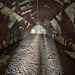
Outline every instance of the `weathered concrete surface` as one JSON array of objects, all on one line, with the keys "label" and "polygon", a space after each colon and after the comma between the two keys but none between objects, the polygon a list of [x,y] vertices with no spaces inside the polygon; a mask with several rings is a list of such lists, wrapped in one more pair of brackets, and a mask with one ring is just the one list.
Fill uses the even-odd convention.
[{"label": "weathered concrete surface", "polygon": [[71,51],[65,51],[69,56],[70,54],[70,58],[71,56],[74,60],[75,58],[75,52]]},{"label": "weathered concrete surface", "polygon": [[[31,29],[32,28],[36,25],[38,25],[37,19],[36,15],[37,17],[37,13],[36,9],[37,10],[36,6],[37,4],[36,0],[13,0],[15,1],[11,0],[0,0],[0,18],[1,16],[0,21],[0,49],[2,52],[2,49],[8,46],[22,38],[28,35]],[[51,36],[57,35],[56,36],[56,40],[65,45],[72,48],[72,46],[75,51],[74,43],[75,45],[75,28],[74,19],[75,7],[75,3],[73,3],[71,2],[75,2],[74,0],[64,0],[64,6],[62,6],[63,4],[63,0],[62,1],[60,0],[38,0],[39,8],[38,6],[39,10],[38,9],[39,13],[39,21],[40,25],[41,25],[47,30],[47,34]],[[66,8],[67,6],[67,10]],[[63,10],[63,14],[62,12]],[[72,5],[69,5],[70,4]],[[53,33],[54,32],[56,33]]]},{"label": "weathered concrete surface", "polygon": [[60,62],[56,48],[53,42],[53,40],[47,39],[50,37],[43,37],[43,35],[31,35],[29,36],[25,39],[22,40],[17,48],[13,57],[11,60],[11,63],[9,65],[7,71],[6,69],[6,74],[4,75],[63,75],[61,64]]}]

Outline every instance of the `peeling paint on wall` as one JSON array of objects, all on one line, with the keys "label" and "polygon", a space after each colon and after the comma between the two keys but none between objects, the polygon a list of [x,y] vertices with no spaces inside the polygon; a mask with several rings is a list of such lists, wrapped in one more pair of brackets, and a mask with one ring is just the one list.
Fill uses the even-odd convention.
[{"label": "peeling paint on wall", "polygon": [[62,17],[61,12],[57,15],[56,14],[56,18],[60,21],[62,21]]},{"label": "peeling paint on wall", "polygon": [[4,39],[3,43],[4,47],[6,45],[6,41]]},{"label": "peeling paint on wall", "polygon": [[20,26],[19,29],[22,29],[22,26]]},{"label": "peeling paint on wall", "polygon": [[30,24],[29,22],[27,28],[31,25]]},{"label": "peeling paint on wall", "polygon": [[14,11],[15,10],[17,6],[15,6],[10,10]]},{"label": "peeling paint on wall", "polygon": [[[0,32],[2,32],[1,34],[2,34],[0,38],[0,41],[1,43],[0,43],[0,50],[2,50],[4,47],[7,47],[8,45],[11,45],[13,42],[16,42],[17,40],[21,39],[23,36],[29,35],[25,33],[26,32],[27,23],[29,23],[29,22],[27,22],[25,19],[22,18],[21,16],[18,15],[14,11],[6,6],[5,6],[1,9],[1,11],[0,11],[0,17],[2,17],[2,23],[0,21],[1,25],[0,25],[0,28],[3,27],[3,29],[0,29]],[[0,9],[4,5],[0,2]],[[6,29],[7,32],[7,34],[5,33],[5,31],[3,31],[3,29]],[[21,27],[23,28],[20,30]],[[13,3],[13,5],[15,4]],[[7,36],[5,36],[6,34]],[[3,37],[5,37],[3,38]],[[2,31],[3,31],[3,32]],[[1,39],[2,38],[2,39]]]},{"label": "peeling paint on wall", "polygon": [[[32,25],[30,23],[32,23],[32,22],[30,22],[30,20],[32,21],[34,21],[34,20],[31,20],[31,19],[36,19],[36,17],[34,15],[36,15],[36,10],[33,8],[33,12],[31,7],[33,7],[29,5],[29,3],[28,2],[30,2],[30,0],[21,0],[20,2],[17,0],[17,1],[14,1],[14,2],[12,1],[12,2],[10,2],[8,4],[6,4],[7,6],[5,6],[3,7],[3,4],[0,2],[0,8],[2,8],[0,12],[2,13],[0,15],[3,16],[3,19],[2,20],[4,19],[4,21],[1,23],[1,27],[3,25],[3,29],[5,26],[8,26],[7,31],[8,31],[8,36],[9,36],[9,38],[4,36],[5,34],[3,31],[2,36],[1,36],[2,39],[1,39],[2,45],[1,45],[2,47],[4,46],[2,46],[3,45],[3,41],[5,40],[4,45],[5,45],[5,41],[7,45],[7,42],[9,41],[8,45],[9,45],[9,43],[12,44],[12,42],[17,41],[18,40],[18,38],[24,37],[23,36],[27,36],[28,33],[29,33],[30,28],[32,27],[30,25]],[[60,27],[60,24],[57,22],[57,20],[54,19],[52,21],[50,21],[50,24],[52,24],[53,27],[55,31],[55,34],[57,34],[57,36],[56,36],[57,40],[61,43],[64,44],[64,39],[65,39],[65,44],[67,45],[67,41],[68,41],[68,39],[70,39],[70,38],[72,39],[71,37],[68,37],[68,36],[66,38],[64,36],[69,34],[67,33],[68,31],[67,31],[66,34],[63,35],[62,32],[65,32],[66,31],[66,24],[67,24],[68,30],[72,31],[72,29],[70,30],[69,26],[67,22],[66,24],[62,23]],[[58,1],[56,2],[56,5],[51,6],[51,11],[53,11],[53,12],[51,12],[53,16],[54,17],[55,14],[57,14],[57,11],[60,14],[56,15],[56,18],[58,19],[59,22],[61,22],[62,20],[61,12],[60,13],[58,11],[60,10],[61,11],[60,9],[63,7],[61,5],[63,5],[63,2],[59,0],[55,0],[55,1]],[[72,7],[71,8],[68,8],[66,9],[68,11],[66,12],[70,18],[72,19],[72,23],[73,23],[73,19],[74,17],[72,16],[71,15],[74,15],[75,11],[73,11],[73,9],[72,8],[74,8],[75,6],[74,6],[75,4],[72,4]],[[50,25],[45,26],[47,27],[47,32],[50,35],[50,34],[52,35],[52,30],[50,31],[50,30],[52,27],[50,28]],[[9,17],[8,20],[10,20],[10,21],[8,21],[8,24],[6,20],[7,19],[7,17]],[[51,14],[49,13],[48,15],[49,17],[47,17],[47,19],[50,18],[50,15],[49,14]],[[29,17],[28,16],[25,16],[26,14],[30,13],[29,15]],[[65,2],[70,1],[68,0],[66,1],[66,0],[64,0]],[[29,9],[26,12],[25,9]],[[69,45],[71,42],[68,42]],[[57,2],[60,2],[57,4]],[[73,14],[71,12],[74,12]],[[22,18],[24,16],[24,19]],[[29,17],[30,17],[30,20],[29,20]],[[70,13],[68,14],[69,11]],[[9,6],[8,4],[10,4]],[[23,4],[25,4],[24,6]],[[48,5],[46,7],[47,8]],[[58,6],[60,6],[59,8]],[[53,10],[55,10],[54,12]],[[32,12],[31,14],[30,12]],[[67,20],[68,22],[69,20]],[[62,31],[62,29],[64,30]],[[30,8],[31,8],[31,11]],[[69,10],[72,10],[72,11]],[[64,17],[67,18],[67,17]],[[60,4],[62,4],[60,5]],[[10,6],[12,6],[10,7]],[[21,15],[21,14],[23,14]],[[41,15],[40,16],[41,17]],[[66,21],[66,19],[65,20]],[[62,28],[62,27],[64,27]],[[8,40],[8,39],[10,39]],[[31,0],[32,1],[32,0]],[[54,1],[53,2],[54,2]],[[11,3],[11,4],[10,3]],[[25,3],[26,3],[26,4]],[[59,3],[60,3],[60,4]],[[3,7],[3,8],[2,7]],[[8,8],[9,7],[9,8]],[[58,8],[57,7],[58,7]],[[59,9],[59,10],[58,9]],[[68,10],[67,9],[68,9]],[[41,13],[41,12],[40,13]],[[70,14],[70,15],[69,15]],[[19,15],[20,15],[20,16]],[[47,15],[46,15],[47,16]],[[22,16],[22,17],[21,17]],[[61,17],[60,16],[61,16]],[[70,16],[71,16],[71,17]],[[27,17],[28,17],[28,18]],[[72,18],[71,18],[72,17]],[[29,21],[28,20],[29,20]],[[7,23],[7,24],[6,23]],[[71,23],[70,23],[71,24]],[[74,26],[75,26],[75,25]],[[0,30],[1,31],[1,30]],[[28,31],[27,30],[28,30]],[[6,34],[7,35],[7,34]],[[5,38],[4,37],[5,37]],[[12,40],[13,40],[13,41]]]},{"label": "peeling paint on wall", "polygon": [[72,44],[73,49],[75,52],[75,44]]},{"label": "peeling paint on wall", "polygon": [[10,44],[14,43],[13,42],[13,39],[11,39]]},{"label": "peeling paint on wall", "polygon": [[21,15],[24,15],[32,11],[33,10],[27,10],[29,11],[22,12]]},{"label": "peeling paint on wall", "polygon": [[15,1],[10,5],[16,5],[16,1]]},{"label": "peeling paint on wall", "polygon": [[65,11],[71,20],[75,28],[74,20],[75,8],[75,3],[72,3],[70,6],[65,9]]},{"label": "peeling paint on wall", "polygon": [[64,37],[60,36],[59,38],[59,42],[64,45]]},{"label": "peeling paint on wall", "polygon": [[26,0],[20,3],[18,4],[21,5],[22,5],[29,2],[29,0]]},{"label": "peeling paint on wall", "polygon": [[25,21],[25,25],[27,23],[26,19]]},{"label": "peeling paint on wall", "polygon": [[[1,11],[1,13],[5,15],[5,16],[9,16],[11,12],[10,13],[10,9],[5,6],[4,6]],[[9,12],[8,13],[8,11],[9,11]]]},{"label": "peeling paint on wall", "polygon": [[5,16],[9,16],[10,23],[9,21],[8,26],[9,29],[12,28],[12,27],[18,18],[18,22],[19,22],[24,18],[22,18],[15,13],[7,7],[5,5],[1,11],[1,13],[5,15]]},{"label": "peeling paint on wall", "polygon": [[18,22],[19,22],[24,19],[20,17],[18,18]]},{"label": "peeling paint on wall", "polygon": [[3,6],[3,3],[0,2],[0,8],[4,7]]},{"label": "peeling paint on wall", "polygon": [[70,0],[64,0],[65,3],[70,3]]},{"label": "peeling paint on wall", "polygon": [[60,36],[62,32],[61,33],[61,29],[59,25],[55,19],[51,20],[53,21],[50,21],[52,26],[54,27],[55,31],[56,34],[58,32]]}]

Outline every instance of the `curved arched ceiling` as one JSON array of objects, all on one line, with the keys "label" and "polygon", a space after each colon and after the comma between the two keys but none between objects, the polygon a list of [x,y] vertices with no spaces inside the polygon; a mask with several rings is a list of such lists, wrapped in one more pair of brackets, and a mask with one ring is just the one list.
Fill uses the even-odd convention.
[{"label": "curved arched ceiling", "polygon": [[[11,1],[9,0],[5,1],[7,2],[3,1],[2,1],[4,4],[5,5],[10,9],[14,11],[16,14],[20,16],[24,19],[25,19],[32,24],[34,24],[35,25],[37,20],[36,16],[37,18],[37,0],[32,1],[34,0],[14,0],[16,1],[12,0]],[[60,12],[62,8],[62,7],[58,2],[49,0],[40,0],[42,1],[39,0],[39,4],[38,2],[39,6],[38,4],[39,12],[39,20],[42,24],[43,23],[46,21],[52,20],[59,12],[60,14]]]},{"label": "curved arched ceiling", "polygon": [[[1,37],[0,35],[1,40],[0,38],[1,43],[0,44],[1,44],[0,47],[2,44],[6,45],[5,43],[6,41],[8,45],[11,44],[12,40],[13,38],[13,40],[17,40],[21,36],[27,35],[31,29],[33,27],[38,24],[38,23],[44,27],[47,31],[48,34],[52,35],[53,31],[53,30],[57,32],[54,34],[58,35],[56,34],[60,33],[60,37],[61,35],[64,39],[68,38],[66,39],[71,39],[73,42],[74,44],[75,32],[74,33],[75,29],[74,26],[72,22],[64,10],[67,8],[65,7],[68,7],[70,3],[74,2],[74,0],[68,0],[68,2],[67,4],[67,0],[64,0],[65,4],[64,2],[64,6],[63,4],[63,0],[62,1],[58,0],[38,0],[38,13],[37,10],[37,0],[0,0],[0,17],[3,17],[1,18],[0,19],[0,31]],[[39,15],[39,22],[37,20],[37,12]],[[9,40],[10,38],[10,42],[8,42]],[[55,27],[56,24],[56,29]],[[5,34],[6,32],[6,36]],[[3,31],[4,30],[6,31]],[[70,36],[71,35],[73,36]]]}]

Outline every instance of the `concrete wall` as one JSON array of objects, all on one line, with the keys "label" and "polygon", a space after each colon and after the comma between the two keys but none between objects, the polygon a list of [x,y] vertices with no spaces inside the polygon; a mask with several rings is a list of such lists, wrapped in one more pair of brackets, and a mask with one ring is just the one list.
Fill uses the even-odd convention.
[{"label": "concrete wall", "polygon": [[[74,27],[74,36],[75,34],[75,27],[74,20],[75,8],[75,3],[72,3],[70,6],[65,9],[65,11],[69,17],[72,22],[72,23]],[[73,50],[75,51],[75,43],[72,43]]]},{"label": "concrete wall", "polygon": [[[5,0],[0,0],[1,1],[0,4],[0,50],[4,47],[6,47],[11,44],[22,38],[27,36],[28,35],[30,31],[33,26],[30,23],[36,24],[35,23],[34,21],[36,20],[36,8],[33,8],[33,6],[31,5],[29,5],[29,0],[14,0],[16,1],[10,0],[12,1],[8,0],[9,1]],[[61,11],[62,7],[61,5],[63,4],[62,1],[58,0],[56,0],[57,2],[52,1],[48,4],[47,2],[48,5],[47,6],[46,4],[43,8],[40,4],[41,8],[40,6],[40,11],[41,15],[40,16],[40,20],[44,23],[41,25],[45,25],[46,26],[42,26],[46,29],[48,35],[50,35],[50,37],[55,36],[55,39],[66,46],[71,47],[72,49],[72,46],[74,50],[75,48],[75,25],[73,21],[75,20],[73,18],[75,17],[73,16],[75,12],[74,8],[75,10],[75,3],[72,3],[69,7],[65,9],[63,17],[62,15],[60,11]],[[49,21],[49,24],[45,24],[45,22],[43,22],[45,18]],[[46,8],[46,12],[44,14],[43,10],[44,12]],[[53,4],[52,3],[55,5],[50,5],[49,7],[49,4]],[[64,1],[67,2],[67,0]],[[58,1],[60,3],[57,3]],[[32,1],[34,0],[30,0]],[[33,9],[32,11],[32,7]],[[34,3],[33,4],[34,6]],[[71,10],[73,11],[70,11]],[[62,19],[63,18],[65,19]]]},{"label": "concrete wall", "polygon": [[55,35],[56,33],[55,38],[55,39],[61,43],[62,44],[68,47],[73,49],[75,52],[75,38],[74,40],[75,36],[75,26],[74,21],[75,7],[75,3],[72,3],[70,6],[65,9],[64,16],[63,15],[64,20],[62,20],[62,18],[61,11],[57,16],[56,14],[56,19],[54,19],[51,21],[50,21],[55,30]]},{"label": "concrete wall", "polygon": [[20,39],[27,36],[29,33],[31,29],[30,24],[29,22],[25,20],[21,17],[18,15],[13,11],[6,6],[1,2],[0,3],[0,50],[3,48],[8,46],[9,45],[10,45]]}]

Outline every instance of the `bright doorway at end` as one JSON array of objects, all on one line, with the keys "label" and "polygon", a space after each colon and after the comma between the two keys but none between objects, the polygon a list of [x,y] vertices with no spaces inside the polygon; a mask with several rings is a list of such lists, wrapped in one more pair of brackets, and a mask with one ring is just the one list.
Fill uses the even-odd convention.
[{"label": "bright doorway at end", "polygon": [[38,25],[32,28],[30,33],[33,34],[46,34],[46,31],[44,27],[40,25]]}]

